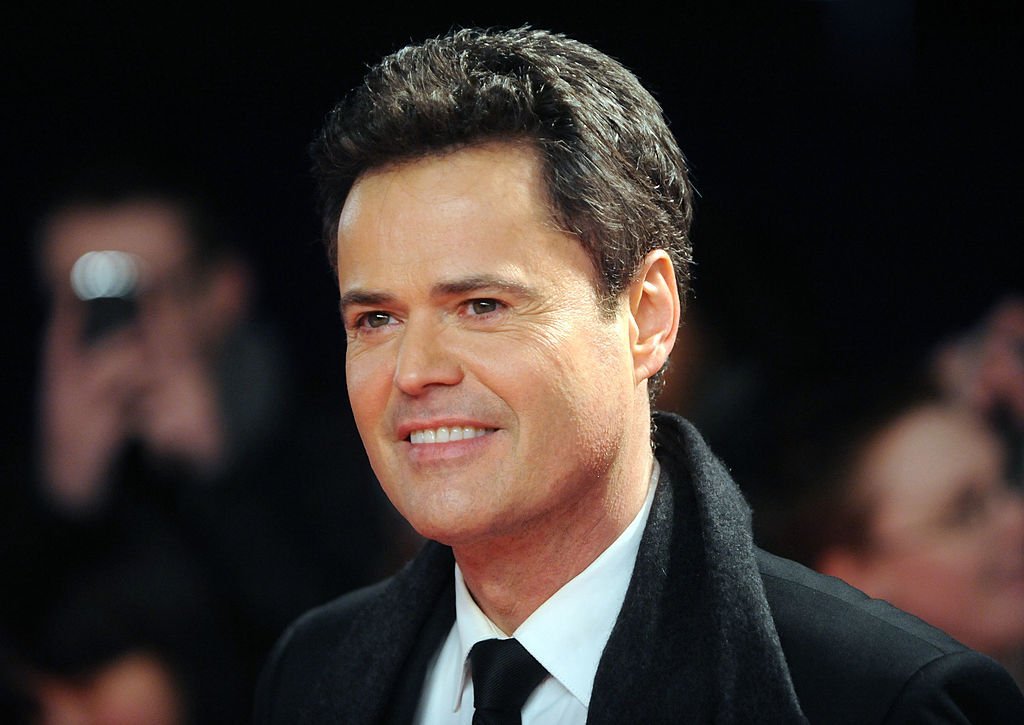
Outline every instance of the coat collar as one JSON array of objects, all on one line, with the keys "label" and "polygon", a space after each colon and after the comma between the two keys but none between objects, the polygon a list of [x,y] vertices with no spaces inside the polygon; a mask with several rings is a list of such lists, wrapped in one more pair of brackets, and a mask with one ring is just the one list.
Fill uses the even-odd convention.
[{"label": "coat collar", "polygon": [[411,722],[427,663],[454,620],[454,560],[451,549],[434,542],[428,542],[417,557],[386,583],[381,592],[355,613],[346,633],[333,648],[332,656],[316,684],[312,706],[304,715],[304,723],[354,723]]},{"label": "coat collar", "polygon": [[[804,722],[784,658],[754,558],[749,509],[728,474],[690,424],[676,416],[657,414],[656,450],[662,473],[626,599],[598,668],[588,719],[589,723],[676,722],[682,712],[692,722]],[[309,722],[410,722],[429,661],[453,621],[453,557],[449,548],[432,543],[357,614],[320,680]]]},{"label": "coat collar", "polygon": [[768,605],[754,555],[749,508],[731,478],[691,424],[676,416],[657,413],[655,442],[662,473],[627,595],[596,676],[588,723],[645,722],[676,722],[684,712],[688,721],[726,723],[765,722],[787,723],[804,721]]}]

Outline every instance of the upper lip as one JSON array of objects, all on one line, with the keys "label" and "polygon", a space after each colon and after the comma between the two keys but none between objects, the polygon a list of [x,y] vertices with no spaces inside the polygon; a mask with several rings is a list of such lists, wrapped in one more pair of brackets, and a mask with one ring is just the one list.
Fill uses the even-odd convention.
[{"label": "upper lip", "polygon": [[474,419],[460,418],[443,418],[445,419],[418,420],[401,423],[397,426],[396,435],[398,440],[406,440],[414,431],[429,430],[435,430],[441,427],[451,428],[456,427],[469,427],[481,429],[492,429],[496,427]]}]

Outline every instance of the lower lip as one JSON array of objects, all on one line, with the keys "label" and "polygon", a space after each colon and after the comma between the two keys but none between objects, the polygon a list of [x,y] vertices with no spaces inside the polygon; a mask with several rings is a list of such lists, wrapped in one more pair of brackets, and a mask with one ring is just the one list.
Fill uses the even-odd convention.
[{"label": "lower lip", "polygon": [[425,464],[456,459],[478,454],[491,444],[498,431],[493,431],[474,438],[433,444],[425,443],[415,445],[408,441],[401,442],[406,447],[407,455],[412,462],[418,464]]}]

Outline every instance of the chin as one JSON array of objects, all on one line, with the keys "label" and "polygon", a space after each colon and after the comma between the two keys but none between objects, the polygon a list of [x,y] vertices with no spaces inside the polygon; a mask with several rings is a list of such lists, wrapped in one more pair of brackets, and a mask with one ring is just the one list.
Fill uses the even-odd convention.
[{"label": "chin", "polygon": [[478,511],[457,512],[449,510],[433,516],[415,515],[408,519],[413,527],[421,536],[455,548],[491,541],[504,535],[513,533],[512,528],[508,526],[507,516],[498,518],[494,515],[488,515]]},{"label": "chin", "polygon": [[484,527],[472,527],[466,526],[466,522],[439,521],[411,521],[413,528],[423,537],[451,547],[456,547],[484,539],[488,534],[488,529]]},{"label": "chin", "polygon": [[[464,541],[479,538],[489,530],[489,522],[479,512],[466,505],[459,505],[461,497],[455,497],[438,494],[425,501],[423,497],[404,500],[401,504],[392,499],[400,513],[421,536],[450,546],[454,546]],[[456,500],[440,502],[438,498],[452,499]]]}]

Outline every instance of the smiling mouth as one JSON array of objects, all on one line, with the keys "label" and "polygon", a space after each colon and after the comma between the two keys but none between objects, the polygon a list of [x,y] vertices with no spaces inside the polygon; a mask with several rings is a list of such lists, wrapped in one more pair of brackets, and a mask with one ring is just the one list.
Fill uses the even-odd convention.
[{"label": "smiling mouth", "polygon": [[444,426],[432,429],[423,429],[412,432],[407,440],[414,445],[445,443],[473,439],[492,433],[496,429],[488,428],[478,428],[467,426]]}]

